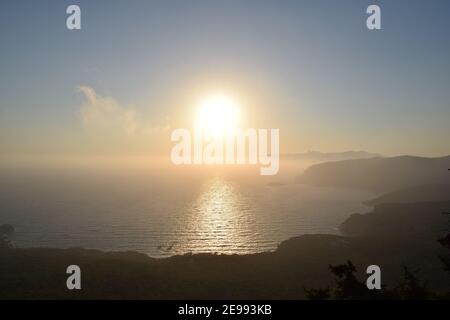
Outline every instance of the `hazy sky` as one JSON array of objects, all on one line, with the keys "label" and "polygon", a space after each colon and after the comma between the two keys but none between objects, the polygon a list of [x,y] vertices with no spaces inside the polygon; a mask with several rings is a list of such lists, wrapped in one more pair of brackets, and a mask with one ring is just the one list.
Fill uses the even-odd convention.
[{"label": "hazy sky", "polygon": [[[438,155],[450,154],[450,0],[414,1],[316,1],[211,0],[119,1],[15,1],[2,1],[0,12],[0,153],[4,155],[20,153],[57,154],[134,154],[165,153],[170,141],[170,128],[191,126],[196,98],[220,90],[238,98],[246,112],[245,125],[280,129],[282,152],[314,150],[333,151],[359,149],[391,155],[401,154]],[[382,10],[382,31],[369,31],[366,27],[366,9],[369,4],[379,4]],[[70,4],[79,4],[82,11],[82,30],[67,31],[65,9]]]}]

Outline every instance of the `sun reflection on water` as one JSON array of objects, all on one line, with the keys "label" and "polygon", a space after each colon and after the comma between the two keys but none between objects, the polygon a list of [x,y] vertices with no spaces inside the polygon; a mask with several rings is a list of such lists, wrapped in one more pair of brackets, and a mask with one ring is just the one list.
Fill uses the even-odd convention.
[{"label": "sun reflection on water", "polygon": [[218,177],[217,177],[205,183],[199,195],[194,201],[191,207],[191,218],[192,223],[190,227],[192,237],[190,240],[190,246],[204,252],[238,253],[245,253],[251,245],[255,224],[252,216],[248,214],[251,209],[249,200],[242,196],[237,187],[230,182]]}]

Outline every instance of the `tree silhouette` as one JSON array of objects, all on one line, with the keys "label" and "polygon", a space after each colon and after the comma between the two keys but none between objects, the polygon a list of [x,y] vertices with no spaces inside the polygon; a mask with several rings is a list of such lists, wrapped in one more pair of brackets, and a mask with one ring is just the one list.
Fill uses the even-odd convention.
[{"label": "tree silhouette", "polygon": [[372,291],[367,289],[366,285],[358,280],[355,275],[357,271],[355,267],[349,259],[346,264],[334,266],[330,265],[329,268],[331,272],[335,275],[336,279],[336,288],[334,294],[336,299],[363,299],[374,298]]},{"label": "tree silhouette", "polygon": [[435,297],[411,271],[406,267],[403,268],[403,276],[398,285],[392,289],[383,286],[381,290],[369,290],[364,282],[359,281],[356,276],[357,270],[349,259],[346,264],[339,265],[335,266],[329,265],[329,270],[335,275],[335,289],[328,288],[322,289],[304,289],[307,299],[314,300],[326,300],[330,299],[347,300],[392,300],[429,299]]},{"label": "tree silhouette", "polygon": [[402,299],[407,300],[424,300],[428,299],[433,298],[434,295],[426,289],[425,285],[421,283],[415,275],[405,266],[403,268],[403,278],[399,284],[395,289],[395,295]]},{"label": "tree silhouette", "polygon": [[353,263],[349,259],[345,264],[333,266],[334,265],[329,265],[329,270],[335,277],[335,288],[333,289],[325,288],[327,289],[305,289],[305,294],[307,298],[312,300],[323,299],[357,300],[378,299],[383,298],[383,294],[376,290],[369,290],[366,285],[366,284],[358,280],[356,276],[357,271]]}]

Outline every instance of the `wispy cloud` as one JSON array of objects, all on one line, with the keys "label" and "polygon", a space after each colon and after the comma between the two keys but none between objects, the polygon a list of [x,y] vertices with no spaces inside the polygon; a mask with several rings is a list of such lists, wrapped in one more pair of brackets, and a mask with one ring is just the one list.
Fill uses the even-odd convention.
[{"label": "wispy cloud", "polygon": [[87,127],[98,129],[112,129],[119,130],[128,135],[132,135],[136,133],[140,130],[139,119],[139,114],[134,108],[121,106],[114,98],[98,95],[93,88],[86,86],[79,86],[78,89],[85,97],[85,101],[81,107],[80,113],[83,124]]}]

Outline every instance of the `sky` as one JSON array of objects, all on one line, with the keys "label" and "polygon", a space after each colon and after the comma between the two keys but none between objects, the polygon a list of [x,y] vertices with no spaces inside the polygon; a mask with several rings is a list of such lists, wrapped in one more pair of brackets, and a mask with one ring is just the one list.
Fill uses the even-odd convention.
[{"label": "sky", "polygon": [[[279,128],[281,152],[366,150],[387,155],[409,154],[427,156],[442,156],[450,153],[450,5],[448,0],[343,1],[187,0],[145,1],[74,1],[49,0],[31,1],[7,1],[2,1],[0,13],[0,155],[30,154],[37,155],[61,154],[66,155],[126,155],[169,154],[171,129],[192,125],[196,101],[211,92],[223,92],[238,98],[245,113],[244,127]],[[81,30],[71,31],[66,28],[66,6],[77,3],[81,9]],[[371,31],[366,28],[366,8],[371,4],[380,5],[382,30]]]}]

